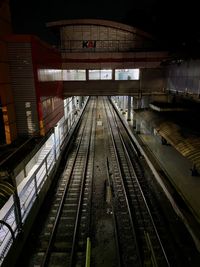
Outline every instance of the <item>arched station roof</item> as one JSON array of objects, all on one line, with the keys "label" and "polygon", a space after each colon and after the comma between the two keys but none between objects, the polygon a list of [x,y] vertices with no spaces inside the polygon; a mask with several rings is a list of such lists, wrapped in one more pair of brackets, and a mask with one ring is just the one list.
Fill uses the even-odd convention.
[{"label": "arched station roof", "polygon": [[150,34],[139,29],[135,27],[125,24],[109,20],[93,19],[74,19],[70,20],[63,20],[51,22],[46,23],[47,28],[48,27],[55,28],[59,28],[63,26],[76,25],[95,25],[113,28],[124,31],[132,33],[140,36],[141,37],[146,38],[151,40],[155,40],[154,39]]}]

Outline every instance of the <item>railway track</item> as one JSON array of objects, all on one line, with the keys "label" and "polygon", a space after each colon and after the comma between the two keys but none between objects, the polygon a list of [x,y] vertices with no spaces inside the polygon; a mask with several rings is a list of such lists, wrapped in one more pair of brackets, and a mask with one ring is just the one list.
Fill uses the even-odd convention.
[{"label": "railway track", "polygon": [[94,111],[95,103],[93,102],[92,107],[88,107],[87,116],[85,116],[80,128],[79,132],[70,156],[67,161],[65,170],[59,180],[55,194],[42,232],[39,237],[39,245],[33,256],[31,258],[30,266],[70,266],[81,265],[85,260],[87,238],[89,235],[91,195],[93,171],[94,132]]},{"label": "railway track", "polygon": [[[140,155],[108,99],[92,98],[89,102],[84,116],[69,152],[66,156],[66,164],[54,192],[53,200],[48,208],[49,211],[39,236],[35,251],[31,255],[29,263],[26,267],[35,266],[70,266],[85,266],[87,237],[96,242],[92,235],[98,228],[94,226],[104,221],[105,217],[102,213],[106,210],[104,206],[104,193],[98,191],[98,185],[105,183],[111,195],[110,211],[112,224],[114,236],[114,251],[112,258],[116,267],[124,267],[135,266],[152,267],[183,266],[179,258],[169,240],[167,230],[157,207],[158,203],[153,198],[147,186],[146,174],[139,160]],[[100,258],[93,255],[90,266],[101,266],[97,262]],[[95,157],[95,145],[103,146],[97,150],[102,152],[101,156]],[[94,159],[98,159],[96,163],[98,171],[98,178],[94,177]],[[95,252],[104,247],[96,245]],[[106,171],[99,172],[107,165]],[[97,140],[97,131],[101,141]],[[95,183],[95,190],[93,190],[93,179]],[[103,159],[108,162],[102,164]],[[97,117],[97,105],[99,107]],[[101,210],[96,212],[96,208]],[[103,141],[105,145],[104,150]]]},{"label": "railway track", "polygon": [[118,241],[121,258],[121,266],[170,266],[170,264],[152,216],[146,200],[139,182],[126,146],[122,133],[121,127],[111,106],[107,101],[104,105],[107,114],[108,122],[108,126],[110,134],[109,150],[111,155],[109,163],[109,172],[113,174],[110,177],[114,195],[113,199],[114,203],[114,210],[116,220]]}]

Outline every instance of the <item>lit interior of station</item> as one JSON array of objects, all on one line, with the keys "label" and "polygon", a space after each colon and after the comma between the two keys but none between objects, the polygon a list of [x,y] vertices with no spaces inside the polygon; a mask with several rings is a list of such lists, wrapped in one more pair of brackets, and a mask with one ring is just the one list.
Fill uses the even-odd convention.
[{"label": "lit interior of station", "polygon": [[[174,58],[169,51],[164,50],[151,35],[134,27],[113,21],[90,19],[79,19],[50,22],[46,24],[47,28],[60,37],[60,46],[55,48],[33,35],[24,35],[12,34],[8,0],[0,1],[0,43],[0,203],[0,266],[111,266],[192,266],[199,266],[200,258],[200,137],[199,119],[200,97],[200,60],[185,60]],[[32,243],[36,246],[36,238],[29,240],[31,231],[36,235],[35,224],[39,226],[41,213],[46,213],[47,201],[57,185],[58,176],[65,177],[69,171],[64,174],[63,166],[75,166],[77,160],[72,164],[68,156],[73,153],[79,139],[89,137],[88,124],[80,125],[85,115],[91,122],[91,132],[95,137],[89,141],[91,148],[96,142],[97,148],[93,148],[90,156],[83,150],[84,158],[91,157],[88,170],[82,177],[93,177],[90,204],[85,205],[91,208],[89,228],[84,243],[84,250],[79,251],[79,232],[75,234],[72,248],[69,253],[63,246],[64,241],[49,245],[50,249],[47,255],[41,248],[28,264],[23,258],[26,245]],[[156,188],[152,198],[157,198],[158,207],[166,217],[159,217],[161,222],[166,220],[166,230],[175,243],[169,245],[156,227],[149,208],[148,191],[144,201],[147,210],[141,216],[148,212],[159,246],[158,252],[150,228],[144,225],[138,229],[139,222],[134,222],[135,199],[133,201],[129,184],[134,184],[133,180],[125,182],[123,186],[114,179],[117,166],[124,164],[121,151],[134,150],[135,156],[125,156],[129,165],[120,171],[122,178],[126,176],[127,168],[130,172],[127,176],[137,176],[137,169],[140,164],[148,178],[137,188],[144,189],[139,198],[152,187]],[[119,212],[122,191],[115,191],[117,187],[124,187],[130,190],[127,202],[122,204],[123,208],[131,201],[130,208]],[[114,151],[108,140],[112,132],[113,138],[119,131],[126,132],[126,136],[117,136],[114,142],[119,157],[117,163],[112,162]],[[135,223],[133,237],[134,243],[127,238],[128,220],[131,225]],[[105,119],[111,106],[116,114],[109,120]],[[117,116],[120,123],[108,132]],[[137,165],[133,171],[130,164],[136,156]],[[126,213],[131,213],[131,219],[125,219]],[[116,143],[123,139],[120,150]],[[131,141],[126,145],[127,135]],[[120,130],[121,123],[126,130]],[[138,232],[142,232],[144,236],[140,237]],[[93,113],[89,110],[95,106]],[[60,183],[68,183],[65,179]],[[84,194],[80,201],[86,198]],[[124,236],[119,236],[124,230]]]}]

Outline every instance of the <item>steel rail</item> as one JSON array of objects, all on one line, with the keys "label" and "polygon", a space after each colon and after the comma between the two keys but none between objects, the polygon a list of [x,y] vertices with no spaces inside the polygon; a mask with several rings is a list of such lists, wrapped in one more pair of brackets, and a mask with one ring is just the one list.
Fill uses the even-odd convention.
[{"label": "steel rail", "polygon": [[[134,174],[134,177],[141,194],[143,200],[146,208],[152,225],[155,232],[156,237],[160,245],[160,247],[164,256],[167,266],[170,266],[170,264],[166,253],[160,237],[158,232],[153,218],[149,207],[145,197],[136,173],[134,169],[133,164],[130,158],[130,156],[125,143],[121,128],[119,126],[117,119],[118,118],[115,112],[113,112],[114,123],[115,123],[117,130],[118,128],[119,137],[121,141],[125,155],[127,161],[129,166],[131,166],[131,170]],[[121,122],[121,124],[123,127],[124,129],[124,126]],[[129,135],[127,135],[129,139],[130,139]]]},{"label": "steel rail", "polygon": [[84,130],[86,126],[86,122],[88,121],[85,121],[85,124],[82,130],[81,136],[78,144],[73,162],[72,169],[71,167],[69,178],[67,183],[64,189],[60,203],[57,211],[56,216],[54,223],[53,228],[51,232],[50,237],[46,251],[41,264],[41,267],[43,267],[47,266],[50,256],[52,244],[54,240],[56,232],[61,214],[62,208],[63,208],[65,199],[69,186],[73,173],[74,166],[75,166],[81,144],[82,140],[84,136]]},{"label": "steel rail", "polygon": [[[116,215],[114,212],[113,198],[112,200],[111,198],[111,203],[112,213],[114,225],[114,230],[116,242],[117,253],[118,261],[117,261],[119,265],[117,266],[120,267],[122,266],[122,258],[120,253],[119,242],[119,238],[117,230],[117,221]],[[110,189],[112,189],[110,176],[109,173],[109,161],[107,156],[107,166],[106,173],[107,171],[108,182]],[[112,198],[112,196],[110,197]]]},{"label": "steel rail", "polygon": [[143,192],[139,182],[137,178],[137,176],[135,172],[129,155],[125,144],[120,132],[120,138],[124,149],[125,155],[126,153],[126,158],[129,164],[132,168],[132,172],[133,171],[135,176],[135,180],[137,184],[139,189],[142,196],[142,198],[144,202],[149,216],[154,230],[159,243],[164,256],[168,267],[169,266],[170,266],[165,250],[160,237],[159,235],[155,224],[149,207]]},{"label": "steel rail", "polygon": [[[131,211],[127,195],[123,179],[122,175],[121,168],[118,156],[116,144],[114,137],[114,135],[110,120],[111,119],[108,119],[108,125],[110,132],[111,135],[111,139],[115,155],[115,157],[117,165],[120,178],[122,188],[124,195],[125,202],[127,207],[127,210],[129,215],[130,225],[131,223],[132,234],[134,239],[136,250],[136,252],[138,259],[137,263],[140,264],[137,266],[142,266],[141,256],[139,250],[138,246],[138,242],[136,238],[136,233],[134,223],[133,223]],[[108,113],[108,112],[105,105],[106,114],[107,112],[107,117],[109,118]],[[115,210],[114,211],[115,213]]]},{"label": "steel rail", "polygon": [[[92,128],[93,124],[91,124],[90,129],[89,138],[88,136],[89,141],[86,154],[85,162],[83,171],[82,176],[81,183],[81,187],[79,197],[77,212],[75,222],[74,232],[73,237],[72,247],[70,261],[69,266],[72,267],[74,263],[76,241],[77,237],[77,230],[80,217],[80,212],[83,199],[84,187],[84,186],[86,179],[88,165],[90,152],[91,145],[92,133]],[[92,108],[92,116],[94,110]]]}]

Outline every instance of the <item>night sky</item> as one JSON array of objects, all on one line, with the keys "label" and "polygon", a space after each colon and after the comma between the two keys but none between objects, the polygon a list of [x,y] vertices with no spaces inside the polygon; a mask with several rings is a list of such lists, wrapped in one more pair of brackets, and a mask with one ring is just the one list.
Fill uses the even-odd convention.
[{"label": "night sky", "polygon": [[197,1],[182,1],[170,0],[166,1],[160,0],[139,0],[137,1],[131,0],[116,1],[102,0],[95,1],[87,0],[17,0],[10,0],[10,5],[14,33],[21,33],[34,34],[38,36],[42,39],[53,44],[56,42],[55,36],[45,25],[45,23],[52,21],[67,19],[89,18],[94,19],[103,19],[112,20],[134,26],[151,33],[165,44],[165,46],[175,50],[179,50],[183,49],[195,51],[200,50],[200,34],[199,9],[197,6]]}]

